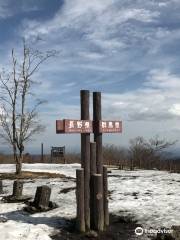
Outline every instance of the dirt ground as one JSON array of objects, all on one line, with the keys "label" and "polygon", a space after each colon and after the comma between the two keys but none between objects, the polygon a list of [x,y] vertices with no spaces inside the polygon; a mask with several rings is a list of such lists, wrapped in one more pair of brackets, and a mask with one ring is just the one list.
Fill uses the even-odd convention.
[{"label": "dirt ground", "polygon": [[36,172],[24,171],[19,175],[17,175],[13,173],[0,173],[0,180],[6,179],[10,180],[19,179],[29,179],[46,178],[68,178],[65,175],[61,174],[52,173],[44,172]]},{"label": "dirt ground", "polygon": [[130,219],[118,216],[112,215],[110,217],[110,225],[108,229],[104,232],[103,233],[99,233],[98,236],[91,236],[95,234],[88,233],[86,234],[81,234],[75,231],[75,221],[69,222],[67,225],[69,226],[65,229],[61,229],[59,234],[50,237],[54,240],[133,240],[137,239],[139,240],[143,240],[146,238],[142,237],[137,237],[134,232],[135,228],[140,225],[135,222],[134,222]]}]

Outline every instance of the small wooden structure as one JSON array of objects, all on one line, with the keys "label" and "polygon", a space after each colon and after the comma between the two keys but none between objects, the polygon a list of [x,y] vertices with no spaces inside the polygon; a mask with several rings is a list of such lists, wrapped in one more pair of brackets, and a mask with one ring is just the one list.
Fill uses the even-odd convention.
[{"label": "small wooden structure", "polygon": [[65,146],[61,146],[63,147],[51,147],[51,163],[56,162],[60,163],[64,163],[64,164],[66,163],[65,152]]}]

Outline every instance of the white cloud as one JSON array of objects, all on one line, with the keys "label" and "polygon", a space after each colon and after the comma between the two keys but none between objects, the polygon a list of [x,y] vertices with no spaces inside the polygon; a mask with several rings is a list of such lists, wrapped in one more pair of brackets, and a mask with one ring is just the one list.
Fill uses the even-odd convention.
[{"label": "white cloud", "polygon": [[[19,29],[19,34],[29,39],[35,38],[38,35],[43,39],[42,44],[46,50],[50,46],[61,51],[61,59],[57,65],[60,66],[64,63],[64,68],[69,68],[78,67],[90,69],[97,71],[120,71],[126,69],[137,72],[145,69],[149,69],[149,63],[159,50],[162,42],[166,39],[165,34],[171,35],[169,30],[162,28],[152,28],[150,24],[158,23],[161,16],[161,9],[158,8],[158,2],[151,0],[151,4],[143,1],[121,1],[121,5],[118,1],[104,0],[106,1],[96,0],[91,1],[79,0],[69,1],[65,0],[63,6],[55,13],[54,17],[48,20],[29,20],[25,19]],[[157,64],[163,64],[160,58],[156,57]],[[171,60],[166,57],[164,64]],[[142,60],[140,54],[144,51],[143,59]],[[135,58],[139,58],[137,62]],[[54,66],[50,66],[54,69]]]},{"label": "white cloud", "polygon": [[171,74],[168,70],[164,70],[156,69],[155,70],[151,70],[149,75],[148,77],[148,81],[145,82],[145,84],[146,86],[158,88],[163,89],[175,90],[180,89],[180,77],[175,75],[176,74]]},{"label": "white cloud", "polygon": [[79,56],[85,58],[94,60],[92,59],[96,60],[97,59],[101,59],[105,56],[104,55],[99,53],[94,52],[90,53],[92,52],[88,52],[82,51],[83,52],[79,52]]},{"label": "white cloud", "polygon": [[8,7],[9,1],[7,0],[8,1],[4,1],[2,2],[1,0],[0,5],[0,20],[1,18],[4,19],[11,16],[12,14],[9,8]]},{"label": "white cloud", "polygon": [[57,12],[53,18],[45,22],[28,20],[24,21],[24,28],[23,35],[26,35],[27,38],[38,35],[42,35],[46,38],[50,38],[52,40],[53,36],[56,38],[61,35],[62,36],[68,29],[70,30],[84,32],[86,40],[93,42],[99,46],[110,49],[114,49],[124,47],[124,43],[120,39],[119,37],[113,37],[118,31],[120,25],[130,20],[135,20],[146,23],[156,21],[156,19],[159,15],[159,12],[141,8],[132,8],[124,6],[116,6],[116,1],[113,2],[109,0],[102,1],[100,0],[93,0],[88,2],[84,0],[76,0],[74,1],[65,1],[64,6]]},{"label": "white cloud", "polygon": [[176,104],[173,104],[171,108],[170,107],[169,112],[175,115],[180,116],[180,103]]},{"label": "white cloud", "polygon": [[6,1],[1,0],[0,3],[0,19],[5,19],[15,15],[16,14],[22,12],[29,12],[36,11],[40,9],[33,1],[16,1],[16,3],[15,5],[13,0],[4,0]]},{"label": "white cloud", "polygon": [[[165,121],[170,128],[178,123],[180,98],[179,95],[180,90],[179,55],[178,56],[180,35],[179,24],[179,18],[180,2],[173,0],[155,0],[151,1],[137,0],[123,1],[115,0],[94,0],[90,1],[82,0],[65,0],[63,7],[60,8],[51,19],[45,20],[34,19],[32,20],[24,19],[17,32],[21,36],[25,36],[30,40],[38,36],[44,40],[38,44],[38,49],[55,49],[60,50],[59,58],[54,59],[43,66],[40,71],[36,76],[36,79],[43,80],[43,85],[37,88],[38,95],[49,99],[49,103],[43,113],[43,118],[48,122],[52,122],[53,117],[57,117],[57,113],[61,117],[79,117],[79,107],[73,97],[78,96],[80,88],[87,87],[92,90],[102,90],[104,118],[122,118],[128,126],[132,124],[130,128],[125,130],[131,135],[131,131],[135,125],[137,135],[141,128],[146,132],[145,126],[150,122],[154,127],[154,132],[159,130],[159,126]],[[4,61],[2,54],[0,62]],[[140,121],[138,128],[135,124]],[[132,121],[127,123],[127,120],[134,120]]]},{"label": "white cloud", "polygon": [[136,120],[147,121],[145,120],[154,121],[165,121],[171,119],[176,119],[180,114],[180,98],[179,94],[180,88],[180,77],[170,73],[169,71],[161,70],[151,70],[143,86],[137,89],[130,91],[125,92],[121,94],[110,94],[108,93],[104,94],[104,105],[106,106],[105,113],[106,116],[109,112],[116,117],[122,117],[127,120]]}]

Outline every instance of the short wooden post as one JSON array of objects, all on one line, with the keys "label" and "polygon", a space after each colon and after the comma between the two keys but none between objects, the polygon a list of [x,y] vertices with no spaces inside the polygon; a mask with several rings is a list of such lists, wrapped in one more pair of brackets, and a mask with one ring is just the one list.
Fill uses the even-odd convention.
[{"label": "short wooden post", "polygon": [[35,196],[34,201],[33,203],[36,208],[44,209],[48,209],[49,208],[49,204],[51,192],[51,188],[47,186],[41,186],[37,187],[37,188]]},{"label": "short wooden post", "polygon": [[[81,162],[82,166],[84,169],[84,198],[85,216],[85,222],[86,230],[89,230],[90,228],[90,134],[88,133],[82,133],[81,136]],[[81,90],[80,94],[81,96],[81,120],[89,120],[89,91],[87,90]]]},{"label": "short wooden post", "polygon": [[77,209],[77,213],[76,226],[78,231],[81,232],[85,232],[85,216],[84,209],[85,211],[84,204],[84,169],[77,169],[76,172],[76,195]]},{"label": "short wooden post", "polygon": [[94,198],[93,184],[93,180],[92,178],[93,174],[96,174],[96,144],[95,142],[91,142],[90,145],[90,223],[92,230],[94,227],[95,223],[93,222],[94,218],[93,215],[94,217],[94,201],[93,196]]},{"label": "short wooden post", "polygon": [[103,166],[103,188],[104,198],[103,202],[104,206],[104,223],[105,227],[109,226],[109,216],[108,201],[108,182],[107,167]]},{"label": "short wooden post", "polygon": [[14,180],[13,189],[13,197],[18,198],[20,198],[22,196],[23,186],[23,182],[18,180],[16,180],[15,182]]},{"label": "short wooden post", "polygon": [[104,229],[104,220],[103,203],[103,193],[102,186],[103,182],[102,175],[100,174],[95,174],[92,176],[94,195],[94,213],[93,218],[94,226],[94,230],[101,231],[105,230]]},{"label": "short wooden post", "polygon": [[0,194],[3,194],[3,183],[1,179],[0,182]]}]

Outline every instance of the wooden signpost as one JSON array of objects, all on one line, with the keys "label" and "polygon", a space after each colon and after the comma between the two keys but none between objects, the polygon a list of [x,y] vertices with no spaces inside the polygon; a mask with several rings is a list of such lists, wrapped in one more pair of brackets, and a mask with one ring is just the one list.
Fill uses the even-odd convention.
[{"label": "wooden signpost", "polygon": [[[81,120],[76,120],[70,119],[56,120],[56,133],[58,134],[81,133],[81,169],[76,171],[77,197],[77,227],[80,232],[88,231],[91,229],[99,231],[103,231],[109,224],[108,199],[107,169],[108,168],[103,167],[102,144],[102,133],[122,133],[122,121],[102,120],[101,111],[101,92],[93,92],[93,120],[90,120],[89,107],[89,90],[80,90],[81,105]],[[94,143],[90,143],[90,134],[94,132]]]},{"label": "wooden signpost", "polygon": [[65,119],[61,120],[57,120],[56,123],[56,132],[57,134],[68,133],[91,133],[95,132],[100,133],[117,133],[122,131],[122,122],[120,121],[105,121],[99,120],[101,121],[82,120],[76,120]]},{"label": "wooden signpost", "polygon": [[64,119],[62,120],[57,120],[56,123],[56,133],[92,133],[93,131],[92,121],[88,120],[76,120]]}]

